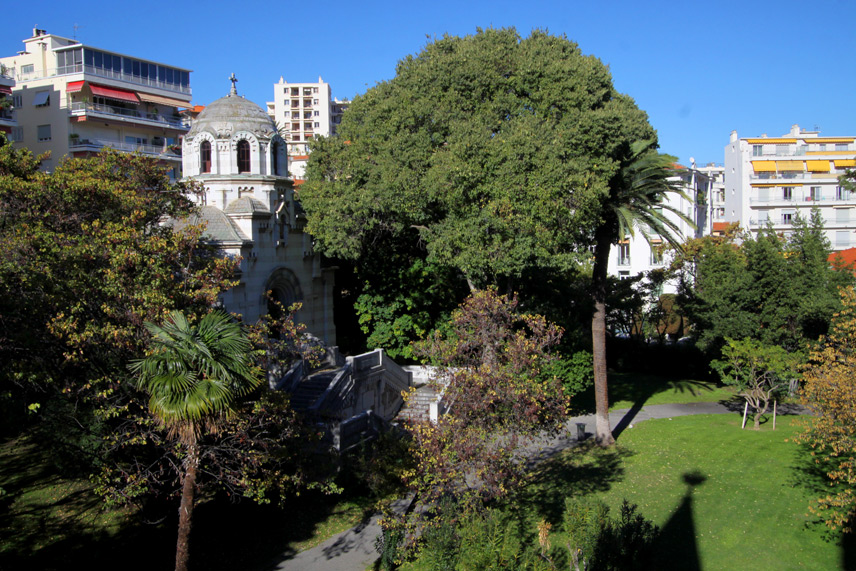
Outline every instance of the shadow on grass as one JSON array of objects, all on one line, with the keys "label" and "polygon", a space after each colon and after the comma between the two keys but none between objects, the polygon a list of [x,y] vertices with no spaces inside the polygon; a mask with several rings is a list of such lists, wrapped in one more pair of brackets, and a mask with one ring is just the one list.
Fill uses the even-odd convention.
[{"label": "shadow on grass", "polygon": [[538,469],[531,474],[529,483],[516,494],[512,502],[524,506],[537,514],[537,518],[542,518],[548,521],[561,521],[566,497],[580,497],[609,490],[614,483],[621,481],[624,475],[624,459],[633,453],[616,446],[604,449],[589,441],[538,465]]},{"label": "shadow on grass", "polygon": [[702,569],[696,539],[696,534],[693,516],[693,492],[694,488],[703,484],[707,478],[698,471],[683,474],[683,481],[688,485],[685,493],[678,506],[669,519],[661,528],[656,550],[660,557],[658,568],[688,571],[696,571]]},{"label": "shadow on grass", "polygon": [[[178,500],[162,504],[148,516],[155,514],[161,519],[155,524],[146,524],[140,512],[118,510],[106,512],[102,501],[87,482],[64,479],[58,475],[33,444],[23,444],[11,449],[6,442],[0,464],[0,484],[5,492],[0,498],[0,527],[3,531],[0,546],[0,569],[6,571],[38,569],[46,570],[76,568],[95,570],[169,569],[174,566]],[[251,501],[231,502],[229,498],[219,497],[200,503],[195,509],[190,542],[190,569],[220,570],[235,569],[258,570],[273,568],[274,562],[288,557],[290,544],[311,539],[328,516],[336,510],[341,497],[312,492],[305,492],[282,507],[257,505]],[[374,511],[370,500],[366,499],[362,518],[367,520]]]}]

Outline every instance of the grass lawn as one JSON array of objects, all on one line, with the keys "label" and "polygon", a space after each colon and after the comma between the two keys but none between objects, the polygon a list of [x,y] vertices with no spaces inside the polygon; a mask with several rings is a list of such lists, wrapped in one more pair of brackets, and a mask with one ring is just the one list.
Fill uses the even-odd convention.
[{"label": "grass lawn", "polygon": [[[644,405],[701,402],[716,402],[735,398],[733,389],[711,380],[678,379],[660,376],[643,374],[610,372],[608,378],[610,409],[623,409],[630,408],[637,404]],[[594,388],[590,386],[588,390],[572,398],[572,403],[577,414],[586,413],[593,413],[595,409]]]},{"label": "grass lawn", "polygon": [[740,415],[729,415],[709,415],[645,421],[624,432],[614,450],[572,450],[545,464],[516,501],[534,522],[542,517],[560,526],[564,497],[592,495],[605,501],[616,513],[624,497],[638,506],[641,513],[663,529],[661,546],[675,569],[854,569],[853,552],[827,540],[823,530],[806,514],[812,492],[800,483],[805,481],[801,451],[795,444],[784,441],[796,432],[795,417],[779,417],[776,432],[766,423],[759,432],[740,429]]}]

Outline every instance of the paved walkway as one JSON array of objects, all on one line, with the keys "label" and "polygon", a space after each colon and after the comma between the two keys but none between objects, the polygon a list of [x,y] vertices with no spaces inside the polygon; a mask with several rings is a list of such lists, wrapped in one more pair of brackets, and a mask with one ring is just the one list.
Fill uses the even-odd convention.
[{"label": "paved walkway", "polygon": [[[375,540],[381,531],[375,515],[372,520],[333,537],[316,547],[299,553],[272,565],[270,569],[285,571],[364,571],[379,557],[374,547]],[[702,414],[742,413],[742,407],[717,403],[689,403],[644,406],[640,408],[622,409],[610,412],[610,423],[617,438],[625,430],[644,420]],[[561,436],[543,440],[533,452],[533,462],[535,463],[577,444],[577,424],[583,424],[586,438],[594,434],[595,426],[595,415],[587,415],[570,419],[568,423],[568,430]],[[804,412],[795,407],[779,406],[779,414],[791,414]],[[407,501],[403,500],[398,503],[398,510],[406,509]]]}]

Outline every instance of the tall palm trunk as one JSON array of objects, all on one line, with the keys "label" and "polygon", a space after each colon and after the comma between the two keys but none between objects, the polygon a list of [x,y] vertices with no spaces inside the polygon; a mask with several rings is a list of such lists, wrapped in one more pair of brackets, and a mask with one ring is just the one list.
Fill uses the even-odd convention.
[{"label": "tall palm trunk", "polygon": [[595,260],[592,279],[594,310],[592,321],[592,342],[593,364],[596,410],[596,419],[595,438],[597,443],[602,446],[609,446],[615,443],[611,430],[609,419],[606,349],[606,292],[608,259],[611,243],[609,232],[600,228],[596,233],[595,252]]},{"label": "tall palm trunk", "polygon": [[192,515],[194,506],[197,470],[199,462],[199,452],[197,444],[193,443],[189,448],[188,456],[185,465],[185,472],[179,510],[178,539],[177,538],[175,571],[187,571],[189,556],[189,539],[192,523]]}]

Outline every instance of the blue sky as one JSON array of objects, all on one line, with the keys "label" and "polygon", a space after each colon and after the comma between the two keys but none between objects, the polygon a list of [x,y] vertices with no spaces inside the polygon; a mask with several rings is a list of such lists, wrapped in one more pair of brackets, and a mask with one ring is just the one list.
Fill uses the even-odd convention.
[{"label": "blue sky", "polygon": [[255,0],[183,3],[152,0],[144,3],[104,6],[50,0],[38,3],[19,3],[4,12],[0,55],[7,56],[19,51],[34,26],[65,37],[76,37],[85,44],[190,69],[194,103],[205,104],[227,93],[232,71],[239,77],[238,92],[260,105],[273,98],[273,85],[283,75],[287,81],[315,81],[319,75],[332,85],[334,97],[348,98],[392,77],[398,60],[419,50],[435,36],[473,34],[477,27],[514,27],[524,36],[536,28],[577,41],[584,53],[594,55],[610,66],[617,89],[633,97],[658,131],[661,148],[687,164],[691,155],[700,164],[723,161],[723,150],[733,129],[741,136],[784,135],[793,123],[831,135],[856,135],[856,4],[853,0],[781,1],[747,0],[700,3],[661,1],[529,1],[339,2],[262,2]]}]

